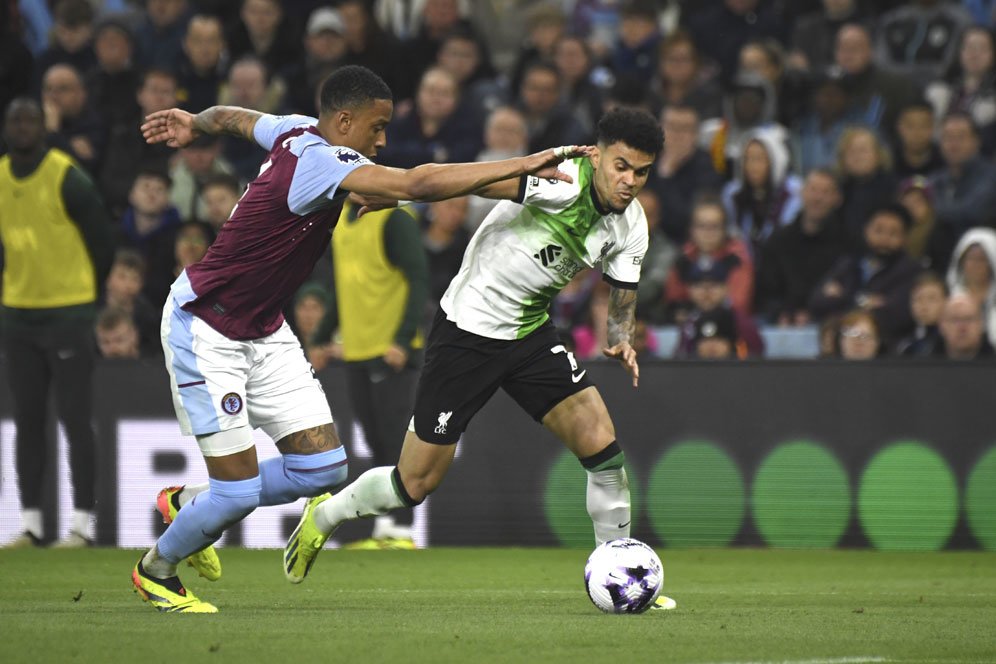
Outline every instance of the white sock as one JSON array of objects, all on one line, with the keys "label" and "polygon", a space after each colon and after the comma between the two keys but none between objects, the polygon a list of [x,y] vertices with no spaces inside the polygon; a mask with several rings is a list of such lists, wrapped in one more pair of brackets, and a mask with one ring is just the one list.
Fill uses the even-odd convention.
[{"label": "white sock", "polygon": [[142,567],[151,576],[162,579],[170,578],[177,575],[176,569],[176,565],[170,563],[159,555],[157,547],[153,546],[145,555],[142,560]]},{"label": "white sock", "polygon": [[385,515],[383,516],[378,516],[374,519],[374,523],[372,535],[372,539],[384,539],[395,536],[393,534],[395,526],[395,522],[393,517],[389,515]]},{"label": "white sock", "polygon": [[315,524],[324,534],[331,534],[342,522],[362,517],[376,516],[385,514],[390,510],[405,506],[394,490],[392,478],[394,467],[377,467],[367,471],[339,492],[319,505],[315,511]]},{"label": "white sock", "polygon": [[587,484],[586,505],[593,522],[596,545],[615,539],[629,536],[631,519],[630,498],[627,475],[623,466],[618,468],[596,471],[587,471]]},{"label": "white sock", "polygon": [[40,508],[28,508],[22,510],[22,522],[23,530],[29,532],[37,538],[41,539],[44,535],[42,512]]},{"label": "white sock", "polygon": [[71,530],[77,533],[87,539],[92,541],[94,537],[93,515],[91,511],[87,510],[73,509]]},{"label": "white sock", "polygon": [[178,493],[178,502],[181,508],[193,499],[197,495],[207,490],[211,486],[207,483],[194,485],[187,485]]}]

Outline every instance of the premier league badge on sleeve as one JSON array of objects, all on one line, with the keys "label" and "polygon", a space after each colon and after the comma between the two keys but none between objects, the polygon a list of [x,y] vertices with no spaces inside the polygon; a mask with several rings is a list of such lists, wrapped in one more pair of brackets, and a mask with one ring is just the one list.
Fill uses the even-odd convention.
[{"label": "premier league badge on sleeve", "polygon": [[242,411],[243,405],[243,399],[238,393],[231,392],[224,395],[221,401],[221,405],[223,410],[230,415],[235,415]]}]

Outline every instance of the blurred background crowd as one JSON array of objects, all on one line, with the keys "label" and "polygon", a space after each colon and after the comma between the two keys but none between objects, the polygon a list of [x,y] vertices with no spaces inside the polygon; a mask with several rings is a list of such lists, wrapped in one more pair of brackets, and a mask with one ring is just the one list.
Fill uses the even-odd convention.
[{"label": "blurred background crowd", "polygon": [[[93,180],[112,219],[116,253],[102,296],[94,333],[104,357],[151,357],[160,354],[159,315],[171,283],[181,270],[203,256],[266,155],[260,147],[238,139],[203,137],[182,150],[146,145],[138,128],[144,115],[176,106],[195,113],[215,104],[233,104],[269,113],[316,114],[316,87],[332,70],[346,64],[362,64],[381,74],[395,93],[395,112],[379,162],[394,166],[499,159],[558,145],[591,143],[600,114],[619,105],[642,108],[659,117],[667,140],[640,198],[652,236],[638,293],[639,351],[647,356],[720,358],[929,356],[964,360],[992,358],[996,333],[996,69],[993,29],[996,0],[372,0],[145,0],[9,0],[0,4],[0,111],[18,96],[32,96],[42,103],[47,144],[71,155]],[[425,321],[459,267],[464,249],[494,202],[471,197],[416,207],[427,265]],[[597,273],[581,272],[556,300],[550,315],[581,358],[598,357],[604,344],[607,292]],[[320,323],[336,304],[331,250],[286,315],[319,364],[336,355],[334,331]]]}]

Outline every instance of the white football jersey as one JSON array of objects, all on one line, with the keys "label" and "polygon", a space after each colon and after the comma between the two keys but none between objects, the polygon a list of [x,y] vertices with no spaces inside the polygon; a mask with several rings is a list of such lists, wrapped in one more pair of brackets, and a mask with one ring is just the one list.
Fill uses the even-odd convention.
[{"label": "white football jersey", "polygon": [[634,199],[621,214],[601,210],[595,200],[592,181],[593,169],[588,158],[579,158],[560,164],[560,170],[572,176],[572,183],[526,176],[520,202],[502,201],[491,211],[473,237],[465,253],[459,273],[451,282],[440,303],[449,320],[465,331],[489,338],[511,340],[526,336],[548,320],[551,301],[579,271],[587,267],[599,267],[609,283],[618,287],[636,288],[648,242],[647,222],[642,206]]}]

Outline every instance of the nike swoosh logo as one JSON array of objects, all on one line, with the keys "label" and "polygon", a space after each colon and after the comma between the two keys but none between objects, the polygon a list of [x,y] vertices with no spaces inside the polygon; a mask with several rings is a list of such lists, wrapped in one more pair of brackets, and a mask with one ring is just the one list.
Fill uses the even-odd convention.
[{"label": "nike swoosh logo", "polygon": [[630,525],[631,521],[627,521],[627,522],[620,524],[617,525],[617,528],[621,529],[626,527]]},{"label": "nike swoosh logo", "polygon": [[583,370],[583,371],[576,375],[572,374],[572,380],[574,384],[578,383],[585,375],[587,370]]}]

